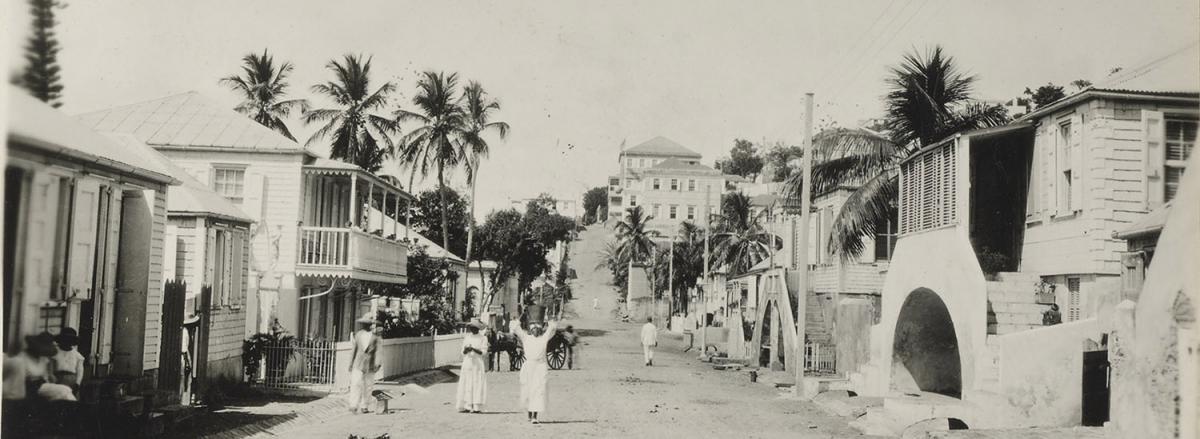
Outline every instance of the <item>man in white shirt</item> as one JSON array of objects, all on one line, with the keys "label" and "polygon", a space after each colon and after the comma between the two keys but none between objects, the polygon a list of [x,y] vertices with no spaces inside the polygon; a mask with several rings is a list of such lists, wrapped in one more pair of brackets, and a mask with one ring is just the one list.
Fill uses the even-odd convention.
[{"label": "man in white shirt", "polygon": [[653,322],[653,317],[649,317],[646,324],[642,326],[641,337],[641,341],[643,348],[645,366],[652,366],[653,356],[653,347],[657,347],[657,329]]}]

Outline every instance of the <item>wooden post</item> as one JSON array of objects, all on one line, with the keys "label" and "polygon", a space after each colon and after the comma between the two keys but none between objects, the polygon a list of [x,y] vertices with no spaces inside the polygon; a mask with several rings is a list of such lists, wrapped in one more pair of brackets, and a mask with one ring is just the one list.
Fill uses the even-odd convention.
[{"label": "wooden post", "polygon": [[710,266],[709,257],[710,259],[709,237],[711,226],[711,184],[706,184],[705,205],[704,243],[703,266],[703,288],[698,296],[698,300],[702,302],[702,307],[700,331],[700,345],[701,355],[706,354],[706,336],[708,324],[707,313],[707,295],[711,289]]},{"label": "wooden post", "polygon": [[350,212],[350,222],[352,226],[358,225],[358,213],[357,192],[357,176],[351,173],[350,177],[351,181],[349,202]]},{"label": "wooden post", "polygon": [[793,388],[794,396],[798,397],[804,394],[803,390],[805,329],[806,323],[806,305],[809,277],[809,269],[808,252],[811,197],[811,174],[813,150],[812,144],[813,98],[813,93],[806,93],[804,101],[805,115],[801,142],[802,154],[802,185],[801,194],[800,233],[798,241],[798,267],[799,273],[796,327],[796,342],[797,358],[795,370],[795,384]]}]

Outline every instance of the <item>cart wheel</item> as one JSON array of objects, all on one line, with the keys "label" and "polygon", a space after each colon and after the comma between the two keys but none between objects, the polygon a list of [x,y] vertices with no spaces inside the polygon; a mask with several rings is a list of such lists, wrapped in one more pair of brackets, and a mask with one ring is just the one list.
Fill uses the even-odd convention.
[{"label": "cart wheel", "polygon": [[567,352],[566,351],[566,344],[560,344],[557,348],[547,353],[547,360],[550,367],[555,370],[559,370],[565,365]]},{"label": "cart wheel", "polygon": [[510,370],[514,371],[518,371],[522,368],[525,358],[523,351],[515,351],[510,353]]}]

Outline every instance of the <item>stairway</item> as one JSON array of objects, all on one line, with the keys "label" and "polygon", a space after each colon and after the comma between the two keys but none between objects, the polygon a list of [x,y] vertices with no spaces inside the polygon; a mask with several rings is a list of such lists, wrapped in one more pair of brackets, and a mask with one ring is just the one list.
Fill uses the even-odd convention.
[{"label": "stairway", "polygon": [[1013,272],[996,273],[995,280],[985,282],[989,306],[988,313],[988,335],[1003,335],[1042,327],[1043,312],[1048,309],[1048,305],[1037,303],[1036,286],[1042,279],[1036,274]]}]

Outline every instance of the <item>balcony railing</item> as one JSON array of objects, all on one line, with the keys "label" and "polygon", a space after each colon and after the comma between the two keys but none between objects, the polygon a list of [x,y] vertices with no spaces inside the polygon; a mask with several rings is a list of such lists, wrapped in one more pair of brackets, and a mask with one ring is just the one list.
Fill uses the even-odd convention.
[{"label": "balcony railing", "polygon": [[355,279],[397,283],[402,283],[406,277],[407,247],[405,243],[366,233],[356,229],[323,227],[300,227],[300,243],[298,263],[300,274],[347,277]]}]

